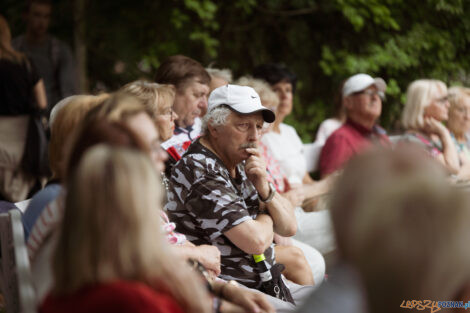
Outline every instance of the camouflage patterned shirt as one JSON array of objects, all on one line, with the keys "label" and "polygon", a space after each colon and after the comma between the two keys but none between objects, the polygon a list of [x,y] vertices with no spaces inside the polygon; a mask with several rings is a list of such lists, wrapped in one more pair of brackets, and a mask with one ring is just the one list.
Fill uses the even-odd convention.
[{"label": "camouflage patterned shirt", "polygon": [[[227,280],[234,280],[250,288],[259,288],[261,284],[259,274],[252,256],[243,251],[233,244],[223,233],[246,221],[255,219],[259,213],[259,204],[257,192],[252,183],[247,179],[242,163],[237,166],[237,178],[231,178],[228,170],[219,158],[196,140],[189,148],[185,155],[173,168],[168,196],[169,200],[166,209],[171,220],[177,224],[176,230],[186,235],[188,240],[197,245],[207,244],[217,246],[221,253],[221,278]],[[274,252],[273,245],[264,252],[269,267],[274,263]]]}]

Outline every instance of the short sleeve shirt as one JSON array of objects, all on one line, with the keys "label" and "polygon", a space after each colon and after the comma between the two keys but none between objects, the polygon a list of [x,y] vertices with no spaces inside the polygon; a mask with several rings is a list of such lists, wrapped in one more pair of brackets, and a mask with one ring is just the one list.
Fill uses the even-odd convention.
[{"label": "short sleeve shirt", "polygon": [[331,134],[326,141],[322,149],[319,162],[319,166],[322,177],[323,176],[327,175],[343,167],[345,163],[355,155],[363,151],[372,145],[378,145],[386,147],[390,147],[390,142],[384,129],[377,125],[374,125],[373,129],[368,129],[348,119],[341,127]]},{"label": "short sleeve shirt", "polygon": [[[165,208],[170,219],[177,225],[175,230],[186,235],[187,239],[197,245],[207,244],[216,246],[221,251],[221,278],[227,280],[234,280],[250,288],[259,288],[261,282],[258,270],[252,256],[243,251],[233,244],[223,233],[242,223],[256,218],[259,213],[259,204],[257,192],[253,185],[247,178],[242,164],[237,165],[237,178],[231,178],[228,170],[217,156],[202,145],[196,140],[189,148],[183,157],[174,167],[172,171],[170,188],[168,194],[169,201]],[[264,253],[269,267],[274,263],[274,250],[272,244]]]}]

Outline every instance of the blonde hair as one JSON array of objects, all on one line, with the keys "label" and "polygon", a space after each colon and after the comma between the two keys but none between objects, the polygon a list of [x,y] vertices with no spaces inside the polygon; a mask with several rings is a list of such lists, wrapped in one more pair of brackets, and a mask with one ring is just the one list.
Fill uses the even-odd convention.
[{"label": "blonde hair", "polygon": [[450,108],[452,108],[459,104],[466,98],[470,97],[470,88],[463,87],[459,86],[455,86],[448,89]]},{"label": "blonde hair", "polygon": [[468,98],[470,98],[470,89],[468,88],[457,86],[455,86],[448,89],[449,101],[450,105],[449,110],[449,118],[447,122],[447,126],[450,131],[455,134],[458,133],[464,133],[468,131],[468,129],[457,129],[462,127],[456,125],[454,118],[454,113],[458,106],[462,105],[463,101]]},{"label": "blonde hair", "polygon": [[153,113],[153,117],[156,115],[162,114],[162,112],[159,112],[163,106],[167,103],[173,104],[175,97],[175,88],[171,85],[153,83],[147,81],[139,80],[127,84],[123,86],[120,90],[128,93],[136,97],[146,106],[149,111]]},{"label": "blonde hair", "polygon": [[271,103],[276,109],[279,104],[279,99],[275,92],[271,89],[270,85],[263,80],[254,78],[250,76],[243,76],[238,79],[236,83],[237,85],[246,86],[252,87],[258,94],[263,105],[266,105],[267,102]]},{"label": "blonde hair", "polygon": [[153,113],[150,109],[145,106],[140,99],[133,95],[127,92],[119,91],[110,96],[110,97],[99,106],[90,111],[90,113],[86,115],[86,120],[89,121],[97,119],[104,119],[110,121],[114,121],[125,122],[129,119],[141,113],[145,113],[152,117]]},{"label": "blonde hair", "polygon": [[[20,63],[28,60],[24,54],[14,50],[11,44],[11,32],[7,20],[0,14],[0,59],[4,58],[14,62]],[[28,65],[29,67],[29,62]]]},{"label": "blonde hair", "polygon": [[430,158],[425,158],[422,152],[409,148],[394,151],[373,151],[357,157],[345,168],[343,176],[336,189],[335,202],[331,207],[334,226],[340,248],[348,261],[352,262],[359,271],[365,285],[371,312],[396,312],[396,307],[403,299],[453,299],[464,285],[470,281],[470,252],[467,248],[470,229],[466,224],[470,217],[470,210],[468,196],[449,184],[444,172],[437,162]]},{"label": "blonde hair", "polygon": [[419,130],[423,128],[424,124],[424,111],[427,106],[431,104],[433,98],[438,90],[442,90],[447,91],[447,87],[442,81],[429,79],[420,79],[422,80],[417,80],[411,83],[407,89],[405,106],[403,110],[401,120],[402,126],[406,129],[410,129]]},{"label": "blonde hair", "polygon": [[82,122],[86,115],[90,110],[109,98],[108,93],[95,96],[91,95],[79,95],[74,97],[56,112],[54,121],[51,125],[51,134],[49,146],[49,160],[53,178],[63,178],[65,162],[65,157],[67,153],[67,149],[70,148],[70,144],[73,140],[74,134],[76,130]]},{"label": "blonde hair", "polygon": [[[54,280],[53,293],[57,295],[71,294],[83,286],[117,280],[140,281],[157,290],[169,290],[183,308],[191,312],[208,311],[208,305],[204,302],[210,302],[204,289],[198,285],[198,278],[186,268],[182,260],[175,258],[163,240],[160,230],[160,206],[162,199],[162,185],[149,157],[140,152],[123,148],[113,148],[102,145],[97,145],[86,152],[79,164],[77,171],[68,179],[65,212],[59,231],[58,242],[52,258]],[[103,232],[103,225],[107,226]]]}]

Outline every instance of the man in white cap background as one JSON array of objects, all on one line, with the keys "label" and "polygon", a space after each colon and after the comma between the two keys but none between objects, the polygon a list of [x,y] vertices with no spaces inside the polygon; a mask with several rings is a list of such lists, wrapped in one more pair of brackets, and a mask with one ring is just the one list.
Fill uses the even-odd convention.
[{"label": "man in white cap background", "polygon": [[346,122],[328,138],[322,150],[320,157],[319,166],[322,178],[341,168],[350,158],[374,143],[386,146],[389,146],[389,140],[384,129],[376,124],[382,112],[382,102],[386,88],[386,82],[381,78],[373,78],[369,75],[363,73],[354,75],[347,79],[344,84],[342,92],[343,104],[347,118]]},{"label": "man in white cap background", "polygon": [[[258,148],[258,143],[264,122],[271,123],[276,119],[274,113],[263,106],[257,93],[250,87],[231,85],[225,85],[214,90],[209,97],[208,112],[202,120],[202,136],[194,141],[180,161],[173,167],[166,209],[171,220],[177,224],[177,231],[185,234],[195,245],[208,244],[217,246],[221,253],[221,279],[233,280],[248,287],[263,290],[259,266],[254,260],[253,255],[264,254],[267,268],[274,266],[273,232],[286,236],[292,236],[296,231],[296,221],[294,213],[283,198],[267,180],[266,166]],[[293,298],[297,302],[312,290],[312,286],[301,286],[289,283],[290,290]],[[274,298],[270,298],[273,305],[278,309],[293,309],[292,304]]]}]

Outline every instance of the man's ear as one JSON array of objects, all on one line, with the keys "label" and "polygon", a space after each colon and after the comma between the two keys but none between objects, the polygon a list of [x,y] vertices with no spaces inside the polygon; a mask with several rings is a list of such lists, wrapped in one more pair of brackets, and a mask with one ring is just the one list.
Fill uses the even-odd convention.
[{"label": "man's ear", "polygon": [[353,101],[351,97],[350,96],[343,98],[343,106],[346,111],[351,110],[351,109],[353,105]]},{"label": "man's ear", "polygon": [[213,127],[215,126],[209,124],[208,123],[207,128],[212,138],[217,138],[218,134],[218,127]]}]

